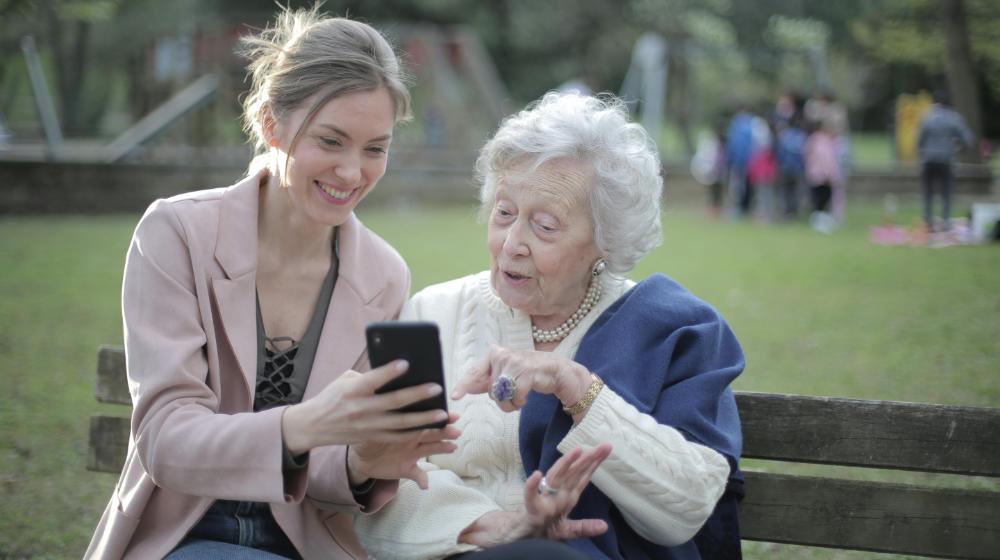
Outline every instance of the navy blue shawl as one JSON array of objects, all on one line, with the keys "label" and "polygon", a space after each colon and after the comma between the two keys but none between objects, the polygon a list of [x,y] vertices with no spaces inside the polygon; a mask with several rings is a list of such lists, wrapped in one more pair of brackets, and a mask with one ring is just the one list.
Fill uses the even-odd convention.
[{"label": "navy blue shawl", "polygon": [[[737,467],[743,439],[730,382],[744,369],[744,358],[740,345],[724,320],[714,309],[671,279],[657,273],[638,284],[606,310],[584,336],[574,359],[602,378],[608,387],[641,411],[680,431],[686,439],[708,446],[727,457],[731,466],[730,489],[739,493],[743,483]],[[591,539],[576,539],[567,543],[594,558],[629,559],[701,559],[695,539],[670,548],[647,541],[628,526],[618,508],[592,483],[584,491],[570,518],[600,518],[608,522],[609,532]],[[572,419],[563,412],[555,396],[531,392],[521,413],[519,431],[520,451],[527,476],[537,469],[545,471],[561,456],[556,447],[572,426]],[[721,511],[722,501],[705,528],[735,525],[735,499],[728,511]],[[709,547],[718,547],[712,536],[708,535]]]}]

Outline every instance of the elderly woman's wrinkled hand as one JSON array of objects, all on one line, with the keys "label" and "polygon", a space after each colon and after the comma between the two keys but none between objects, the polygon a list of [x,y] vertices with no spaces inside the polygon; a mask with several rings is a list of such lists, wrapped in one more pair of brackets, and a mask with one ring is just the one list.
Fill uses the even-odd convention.
[{"label": "elderly woman's wrinkled hand", "polygon": [[483,515],[463,531],[459,538],[459,542],[487,548],[525,538],[545,538],[555,540],[565,540],[598,536],[607,531],[607,523],[599,519],[569,519],[568,515],[578,502],[580,495],[589,483],[593,473],[610,454],[612,448],[610,444],[604,444],[586,451],[578,448],[557,460],[544,476],[538,470],[526,481],[524,489],[525,512],[495,511]]},{"label": "elderly woman's wrinkled hand", "polygon": [[591,381],[590,372],[579,363],[557,356],[550,352],[510,349],[492,346],[487,355],[457,382],[451,398],[458,400],[468,394],[489,394],[506,413],[524,408],[530,391],[554,395],[566,406],[574,404],[583,397]]},{"label": "elderly woman's wrinkled hand", "polygon": [[607,530],[607,525],[604,521],[596,519],[572,520],[568,516],[577,503],[581,494],[590,482],[592,475],[604,460],[611,454],[612,445],[606,443],[585,451],[577,448],[560,458],[544,475],[539,471],[534,472],[526,481],[524,491],[525,505],[528,521],[532,531],[532,535],[557,540],[565,540],[577,538],[588,538],[602,534]]}]

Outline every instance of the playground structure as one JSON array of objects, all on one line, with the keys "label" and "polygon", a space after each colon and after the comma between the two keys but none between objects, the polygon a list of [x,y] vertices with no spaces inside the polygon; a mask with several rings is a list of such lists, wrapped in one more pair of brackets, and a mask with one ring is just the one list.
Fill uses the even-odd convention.
[{"label": "playground structure", "polygon": [[[222,139],[218,127],[238,130],[238,107],[233,103],[243,88],[241,62],[231,56],[240,33],[229,27],[214,34],[204,34],[192,40],[172,41],[162,54],[154,42],[145,58],[156,61],[157,68],[182,66],[190,71],[186,77],[170,76],[173,92],[154,105],[148,101],[164,95],[144,95],[151,109],[109,141],[64,138],[30,37],[22,44],[44,140],[23,141],[15,136],[0,146],[0,174],[7,182],[0,194],[0,213],[37,212],[105,212],[141,210],[153,199],[197,187],[228,185],[241,178],[252,152],[235,131]],[[413,80],[413,121],[398,128],[387,175],[372,198],[388,200],[401,193],[418,193],[422,199],[444,202],[473,198],[471,170],[477,148],[512,107],[505,86],[479,37],[466,27],[391,26]],[[157,84],[156,77],[136,82]]]},{"label": "playground structure", "polygon": [[[232,101],[238,98],[243,86],[241,61],[231,56],[241,32],[231,27],[179,41],[172,37],[151,44],[145,57],[154,61],[151,80],[132,79],[134,89],[154,90],[139,92],[138,97],[166,97],[109,142],[93,139],[66,140],[63,135],[32,37],[24,37],[22,47],[44,142],[9,139],[0,154],[2,160],[121,164],[128,163],[186,164],[197,163],[216,164],[230,160],[244,164],[249,154],[247,147],[210,131],[221,124],[235,130],[239,113]],[[441,28],[423,25],[394,28],[409,69],[419,87],[414,88],[414,123],[402,126],[396,145],[410,151],[418,147],[429,152],[456,150],[478,145],[509,111],[510,104],[505,87],[487,51],[475,33],[464,27]],[[180,67],[187,71],[163,77],[161,69]],[[168,97],[161,94],[164,88],[174,89]],[[165,140],[172,132],[175,138]]]},{"label": "playground structure", "polygon": [[[252,153],[238,131],[238,108],[234,102],[242,90],[242,64],[231,54],[244,27],[232,26],[184,40],[173,39],[153,43],[144,58],[154,61],[148,75],[132,76],[133,84],[153,84],[152,89],[138,96],[145,114],[121,130],[113,140],[63,139],[32,40],[27,37],[22,44],[44,142],[4,138],[0,131],[0,178],[6,186],[0,193],[0,212],[98,212],[142,210],[152,199],[201,186],[229,185],[240,178]],[[476,151],[500,120],[516,108],[493,62],[476,33],[467,27],[438,27],[426,25],[389,26],[413,77],[413,121],[398,128],[387,175],[372,200],[408,199],[435,202],[459,203],[475,201],[472,169]],[[659,138],[668,112],[666,103],[672,45],[662,36],[646,32],[636,43],[620,94],[653,138]],[[893,170],[854,173],[851,194],[910,194],[918,183],[916,167],[903,165]],[[690,176],[685,162],[664,161],[667,201],[686,198],[701,199],[703,189]],[[987,167],[963,166],[957,170],[956,192],[980,195],[992,193],[992,177]]]}]

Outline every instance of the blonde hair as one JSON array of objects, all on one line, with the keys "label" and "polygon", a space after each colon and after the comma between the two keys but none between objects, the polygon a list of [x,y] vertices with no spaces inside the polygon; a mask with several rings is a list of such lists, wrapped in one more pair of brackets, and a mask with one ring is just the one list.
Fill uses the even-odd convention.
[{"label": "blonde hair", "polygon": [[251,60],[247,67],[251,85],[243,102],[242,127],[253,144],[255,156],[250,165],[251,173],[270,164],[264,157],[269,150],[263,129],[266,111],[274,120],[280,120],[315,96],[315,101],[309,109],[301,127],[294,135],[292,145],[296,143],[304,127],[328,101],[343,94],[385,88],[393,103],[396,123],[408,119],[410,115],[410,97],[399,61],[391,45],[379,32],[367,24],[341,17],[329,17],[320,13],[320,3],[311,8],[295,10],[283,7],[275,22],[256,36],[242,37],[239,53]]}]

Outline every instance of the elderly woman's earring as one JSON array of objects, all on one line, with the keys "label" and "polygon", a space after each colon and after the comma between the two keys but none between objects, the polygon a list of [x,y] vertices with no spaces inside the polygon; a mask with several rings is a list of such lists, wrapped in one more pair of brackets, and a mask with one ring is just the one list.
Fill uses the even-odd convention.
[{"label": "elderly woman's earring", "polygon": [[605,271],[606,267],[606,261],[601,257],[594,265],[592,269],[592,276],[595,278],[601,275]]}]

